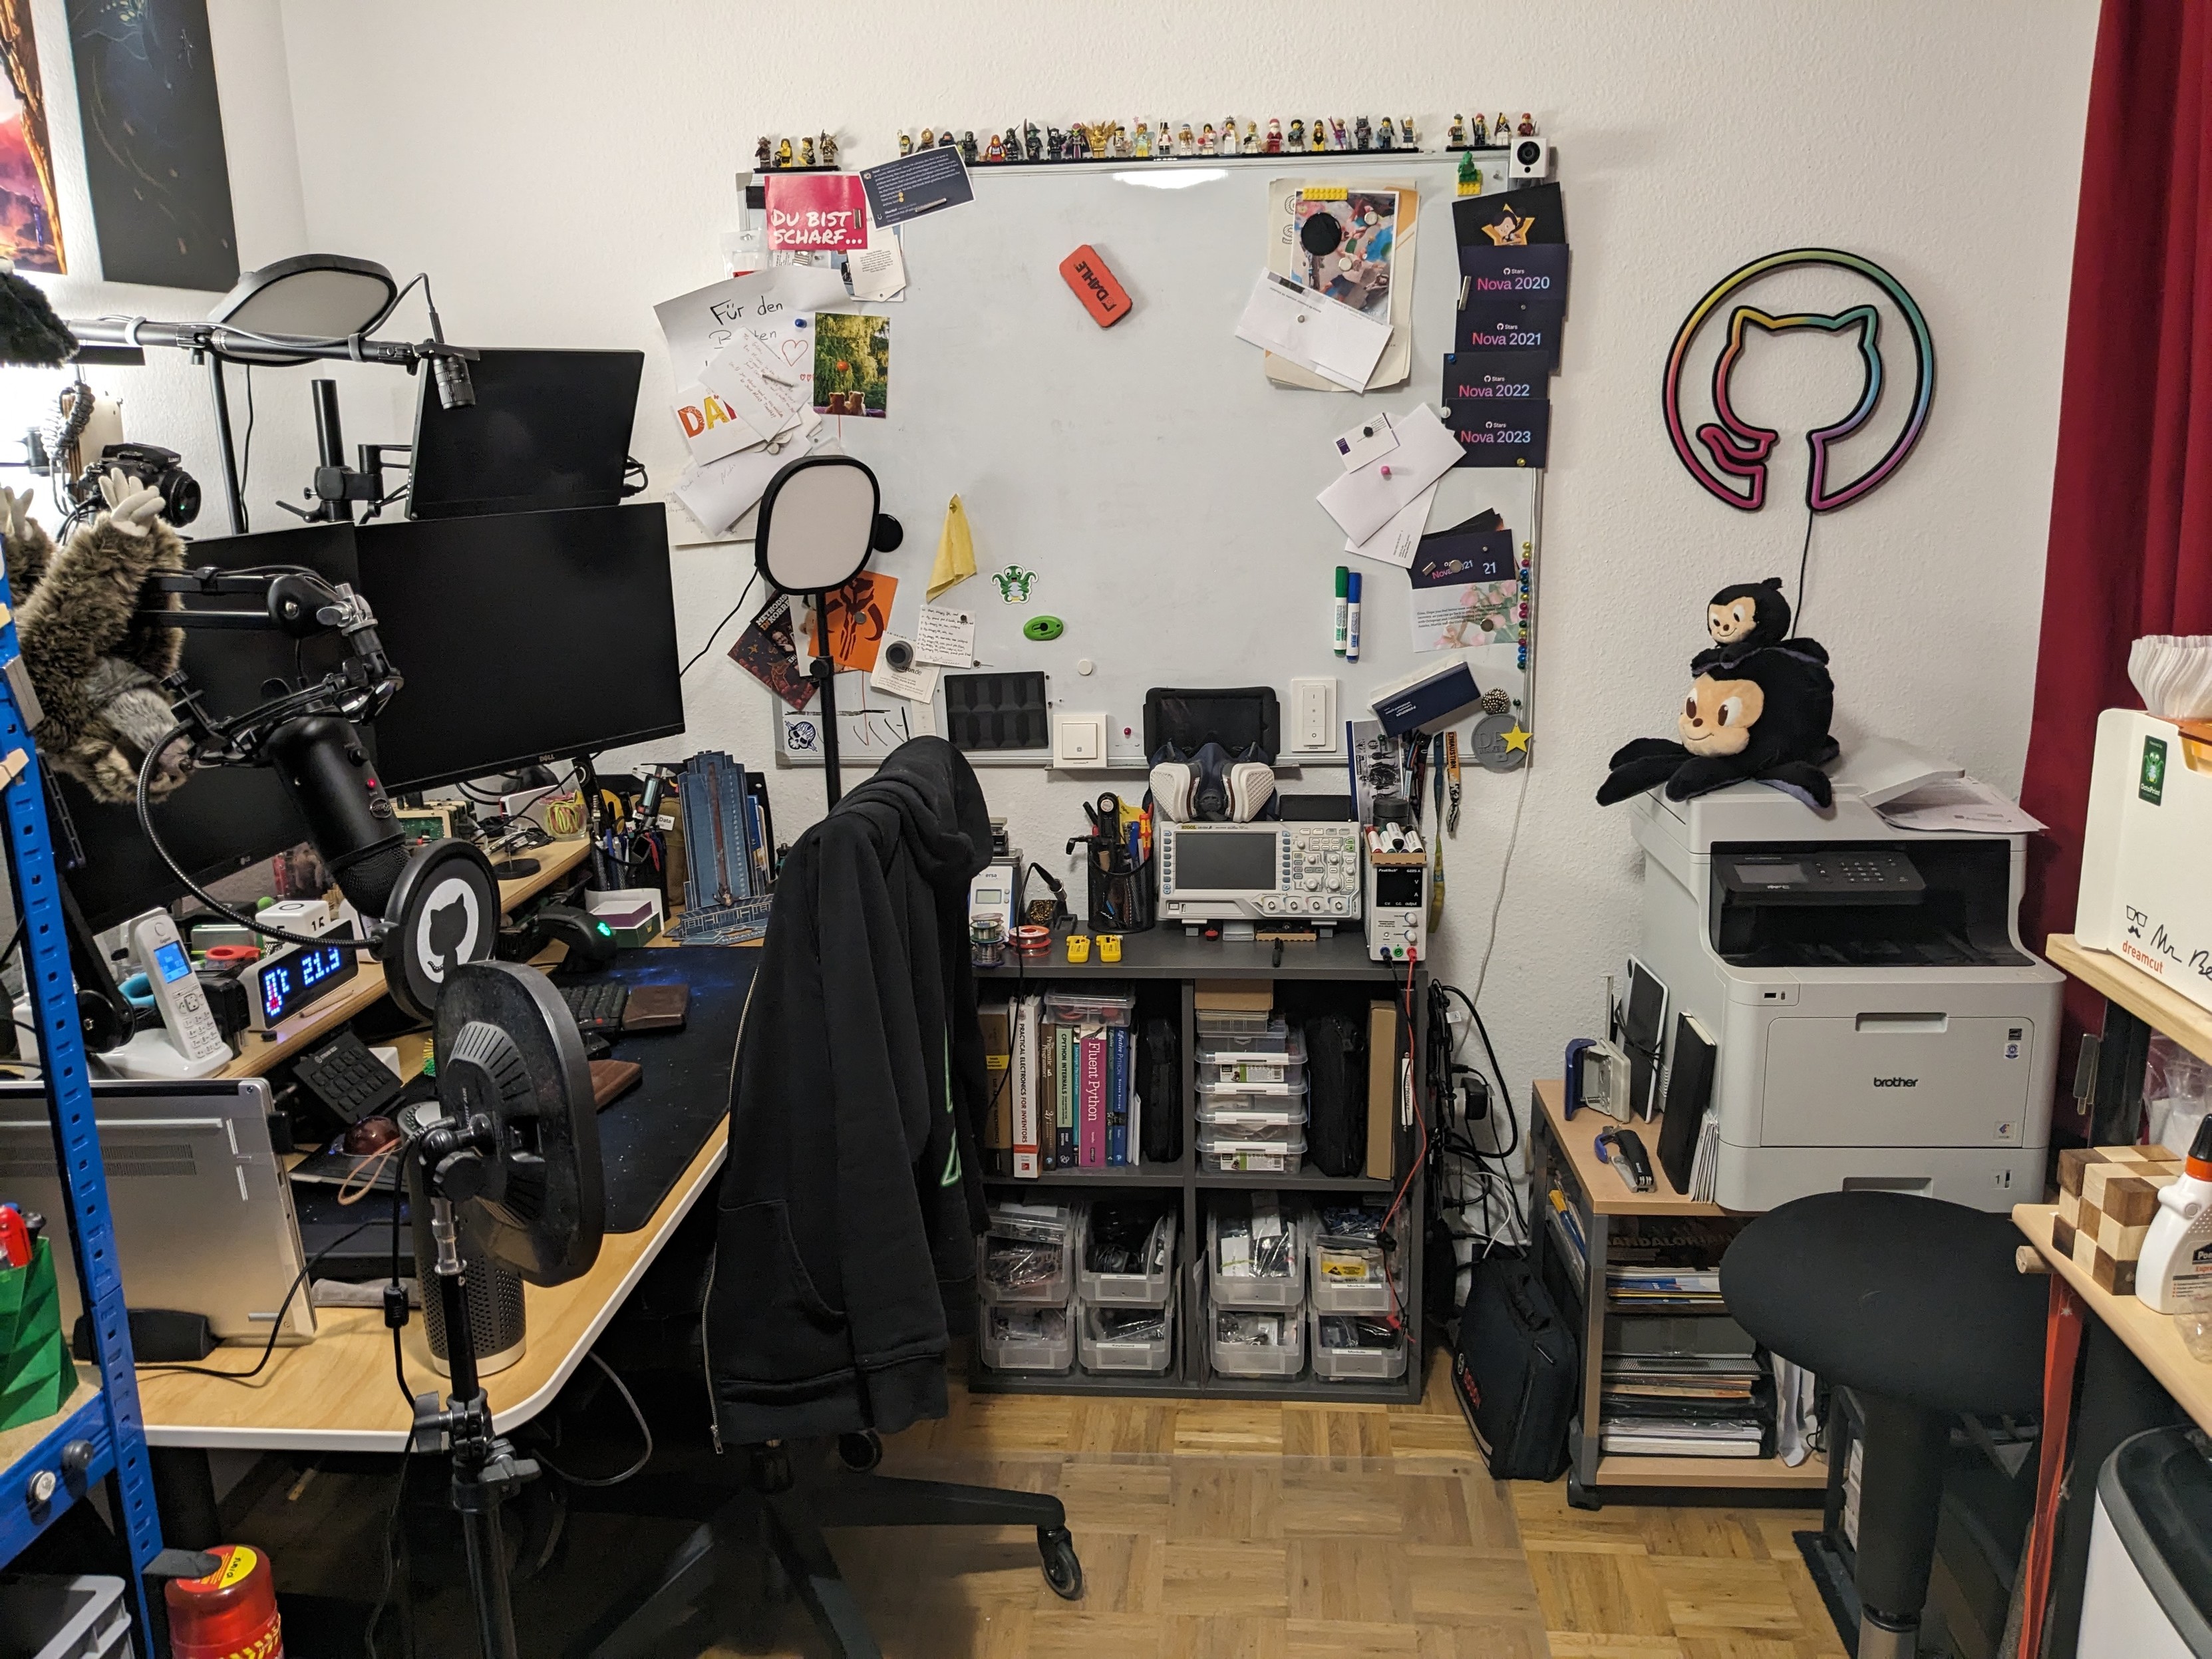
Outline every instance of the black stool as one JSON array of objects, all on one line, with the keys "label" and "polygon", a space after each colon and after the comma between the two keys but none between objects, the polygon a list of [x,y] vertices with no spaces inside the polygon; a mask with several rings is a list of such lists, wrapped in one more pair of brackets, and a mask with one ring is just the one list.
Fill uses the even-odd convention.
[{"label": "black stool", "polygon": [[2048,1281],[2016,1272],[2014,1252],[2022,1238],[2007,1217],[1905,1194],[1849,1191],[1799,1199],[1747,1224],[1721,1262],[1721,1286],[1730,1313],[1765,1346],[1859,1396],[1865,1422],[1856,1583],[1863,1607],[1857,1659],[1911,1659],[1931,1571],[1951,1418],[1960,1413],[2031,1414],[2039,1408]]}]

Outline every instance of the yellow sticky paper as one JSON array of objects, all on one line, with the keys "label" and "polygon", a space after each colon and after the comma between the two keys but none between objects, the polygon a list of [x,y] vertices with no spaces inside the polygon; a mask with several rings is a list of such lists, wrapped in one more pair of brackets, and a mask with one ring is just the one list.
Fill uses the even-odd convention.
[{"label": "yellow sticky paper", "polygon": [[926,591],[927,599],[933,601],[955,584],[976,574],[971,533],[960,498],[956,495],[950,498],[934,562]]}]

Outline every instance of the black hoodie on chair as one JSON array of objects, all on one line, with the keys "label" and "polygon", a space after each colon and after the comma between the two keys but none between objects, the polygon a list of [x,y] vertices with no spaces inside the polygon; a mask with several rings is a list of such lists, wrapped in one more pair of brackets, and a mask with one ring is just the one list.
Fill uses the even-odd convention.
[{"label": "black hoodie on chair", "polygon": [[965,924],[969,884],[991,855],[987,804],[969,763],[945,740],[922,737],[902,745],[793,847],[780,874],[760,965],[742,1022],[732,1085],[729,1153],[720,1190],[717,1252],[704,1329],[720,1440],[725,1446],[875,1429],[888,1434],[947,1409],[944,1359],[949,1333],[972,1320],[975,1249],[985,1216],[974,1127],[988,1095]]}]

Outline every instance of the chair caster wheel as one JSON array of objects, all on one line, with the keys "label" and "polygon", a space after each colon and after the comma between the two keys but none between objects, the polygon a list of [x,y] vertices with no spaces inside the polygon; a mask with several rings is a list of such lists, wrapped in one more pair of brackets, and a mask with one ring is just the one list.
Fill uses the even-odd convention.
[{"label": "chair caster wheel", "polygon": [[1602,1508],[1602,1499],[1594,1489],[1585,1486],[1576,1477],[1569,1475],[1566,1485],[1566,1494],[1569,1505],[1574,1509],[1589,1511],[1597,1511]]},{"label": "chair caster wheel", "polygon": [[1082,1596],[1084,1585],[1082,1567],[1075,1551],[1069,1531],[1064,1527],[1053,1528],[1037,1528],[1037,1537],[1045,1578],[1054,1593],[1066,1601],[1078,1601]]},{"label": "chair caster wheel", "polygon": [[874,1469],[882,1462],[883,1449],[879,1435],[872,1429],[839,1435],[837,1442],[837,1449],[840,1459],[848,1468],[857,1473],[865,1473]]}]

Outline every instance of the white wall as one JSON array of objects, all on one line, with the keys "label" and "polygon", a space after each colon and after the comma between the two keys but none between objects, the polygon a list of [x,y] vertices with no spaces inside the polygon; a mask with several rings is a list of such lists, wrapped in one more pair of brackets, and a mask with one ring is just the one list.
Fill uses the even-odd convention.
[{"label": "white wall", "polygon": [[[207,0],[241,269],[249,269],[308,249],[282,18],[274,0]],[[219,295],[104,282],[88,196],[64,0],[33,0],[31,7],[46,98],[68,276],[36,277],[64,318],[125,314],[170,320],[204,318]],[[203,515],[188,533],[216,535],[226,531],[209,376],[179,352],[150,350],[143,368],[86,368],[82,377],[102,395],[121,399],[126,436],[175,448],[205,490]],[[306,369],[263,369],[253,374],[257,414],[248,499],[260,503],[256,528],[270,528],[282,517],[266,504],[282,483],[295,493],[313,465],[313,428],[307,411]],[[52,411],[54,396],[74,377],[67,372],[14,368],[0,374],[0,459],[18,459],[22,431]],[[242,441],[246,422],[244,374],[230,370],[234,435]],[[38,516],[50,527],[58,520],[42,481]],[[0,480],[20,489],[24,475],[12,468]]]},{"label": "white wall", "polygon": [[[1559,148],[1577,259],[1544,525],[1538,754],[1484,1003],[1516,1097],[1592,1019],[1595,976],[1618,963],[1636,931],[1639,872],[1626,819],[1591,804],[1607,753],[1627,736],[1668,732],[1708,593],[1723,582],[1792,571],[1802,509],[1738,514],[1706,498],[1672,458],[1656,408],[1662,357],[1682,315],[1717,278],[1751,256],[1808,243],[1862,251],[1899,275],[1929,314],[1942,368],[1931,429],[1897,480],[1818,530],[1811,629],[1834,653],[1842,726],[1917,738],[2010,789],[2018,784],[2027,726],[2094,2],[1713,0],[1476,7],[1415,0],[1348,17],[1237,0],[1194,5],[953,7],[916,0],[755,9],[676,0],[623,9],[568,0],[457,7],[437,0],[386,0],[364,44],[357,7],[291,0],[283,9],[308,241],[432,271],[450,335],[480,344],[641,345],[649,364],[636,450],[664,485],[681,465],[651,303],[717,276],[714,251],[757,133],[836,128],[857,165],[888,157],[898,129],[1137,114],[1413,111],[1434,141],[1454,109],[1535,110]],[[1449,866],[1451,900],[1436,968],[1471,989],[1519,781],[1476,775]],[[766,696],[716,651],[688,679],[689,747],[724,746],[758,763],[772,746]],[[1078,822],[1079,783],[988,769],[984,784],[1025,847],[1056,848]],[[678,554],[680,624],[687,653],[738,596],[749,550],[722,547]],[[350,437],[404,437],[412,387],[357,372],[347,375]],[[780,828],[800,828],[820,799],[813,774],[774,774]],[[915,281],[988,283],[986,258],[965,271],[915,270]],[[937,527],[928,503],[903,504],[925,542]]]}]

